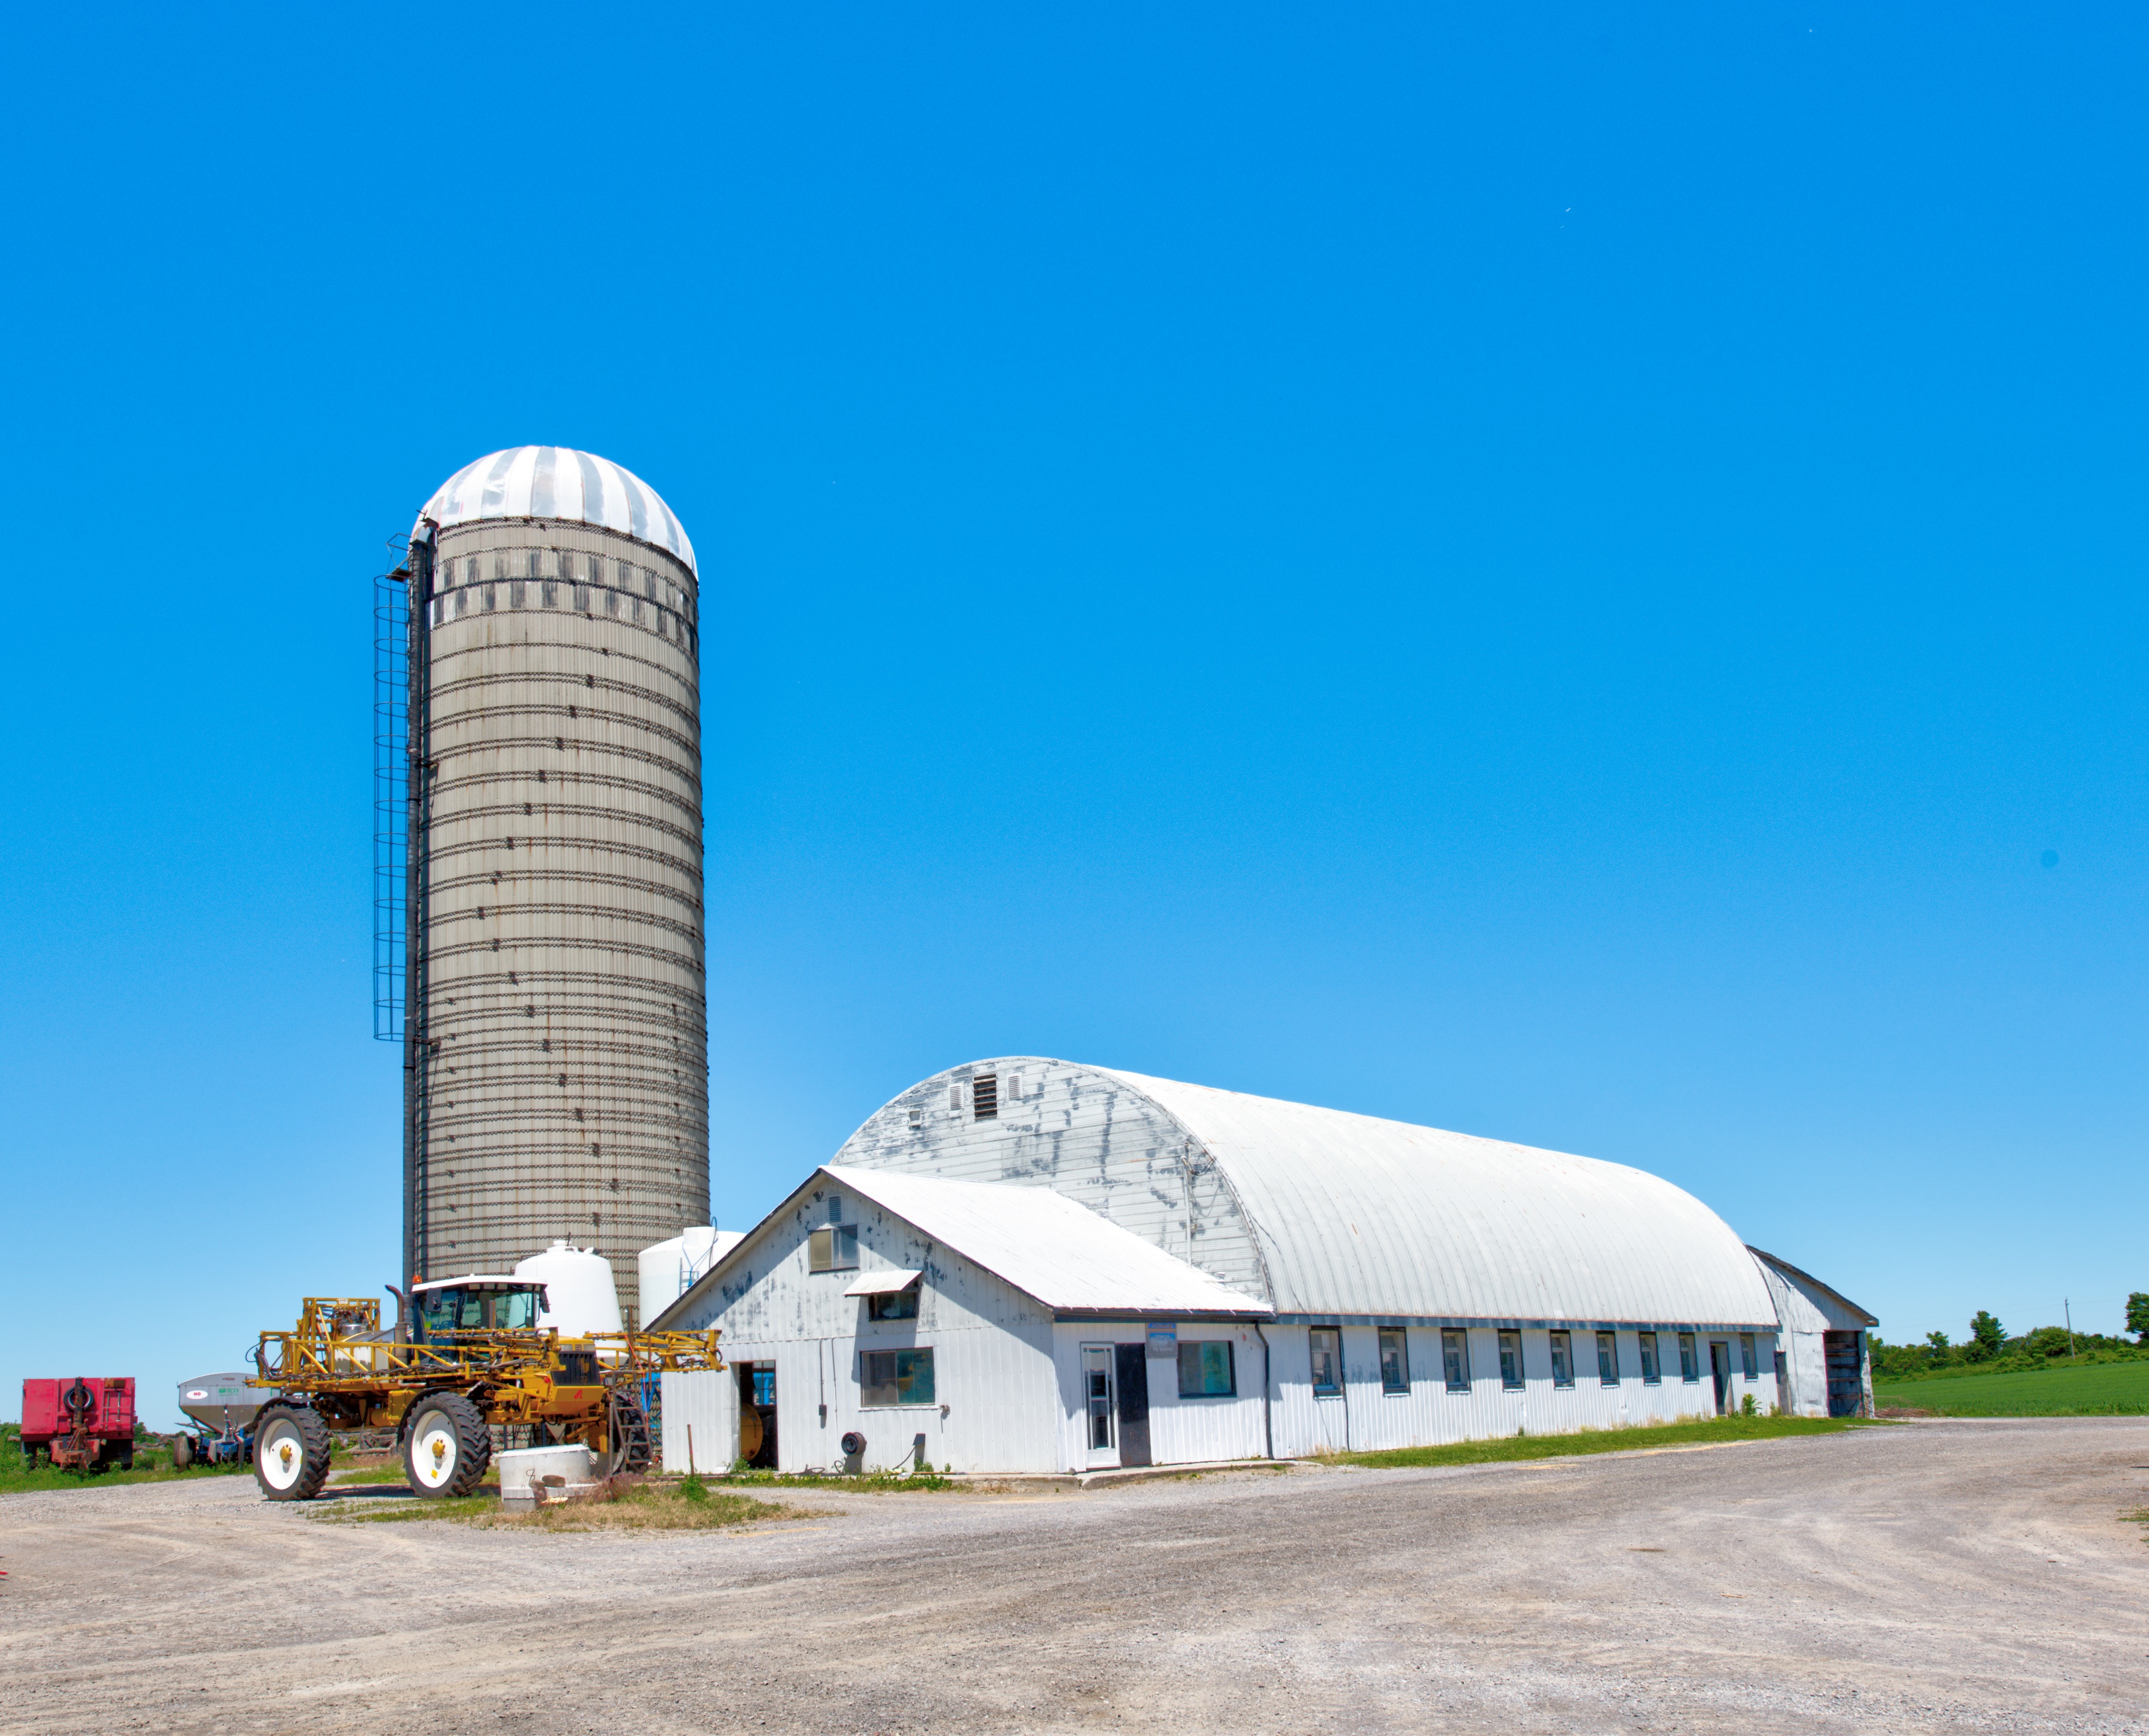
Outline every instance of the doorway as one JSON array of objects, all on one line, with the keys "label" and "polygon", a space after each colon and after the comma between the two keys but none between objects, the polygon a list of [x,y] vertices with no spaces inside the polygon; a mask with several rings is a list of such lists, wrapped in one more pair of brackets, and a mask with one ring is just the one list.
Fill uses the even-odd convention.
[{"label": "doorway", "polygon": [[773,1470],[778,1469],[776,1366],[773,1361],[735,1363],[739,1393],[739,1455],[750,1467]]},{"label": "doorway", "polygon": [[1865,1362],[1861,1333],[1855,1331],[1829,1331],[1822,1332],[1829,1415],[1836,1418],[1863,1415],[1865,1408]]},{"label": "doorway", "polygon": [[1118,1463],[1115,1371],[1115,1346],[1107,1344],[1082,1346],[1083,1425],[1085,1432],[1085,1467],[1092,1468],[1111,1467]]},{"label": "doorway", "polygon": [[1146,1467],[1152,1463],[1150,1435],[1146,1343],[1115,1345],[1119,1463],[1122,1467]]},{"label": "doorway", "polygon": [[1721,1416],[1728,1414],[1731,1380],[1729,1346],[1727,1341],[1712,1341],[1710,1344],[1711,1370],[1716,1414]]}]

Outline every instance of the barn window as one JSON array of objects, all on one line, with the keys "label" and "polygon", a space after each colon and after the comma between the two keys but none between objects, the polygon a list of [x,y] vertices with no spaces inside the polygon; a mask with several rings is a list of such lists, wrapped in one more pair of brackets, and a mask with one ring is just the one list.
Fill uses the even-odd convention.
[{"label": "barn window", "polygon": [[1616,1385],[1620,1380],[1616,1333],[1599,1331],[1596,1336],[1599,1381],[1607,1385]]},{"label": "barn window", "polygon": [[1451,1393],[1468,1392],[1471,1385],[1470,1367],[1467,1333],[1460,1330],[1445,1330],[1442,1334],[1446,1388]]},{"label": "barn window", "polygon": [[936,1402],[933,1352],[930,1347],[879,1351],[863,1351],[860,1356],[861,1406],[929,1406]]},{"label": "barn window", "polygon": [[916,1319],[919,1314],[920,1286],[917,1280],[901,1290],[871,1295],[868,1299],[868,1318],[875,1321],[906,1320]]},{"label": "barn window", "polygon": [[1520,1331],[1503,1331],[1498,1333],[1498,1351],[1503,1390],[1521,1391],[1525,1385]]},{"label": "barn window", "polygon": [[1659,1384],[1661,1377],[1658,1334],[1645,1331],[1638,1335],[1638,1341],[1642,1377],[1644,1384]]},{"label": "barn window", "polygon": [[1571,1334],[1564,1330],[1550,1332],[1551,1356],[1554,1388],[1573,1387],[1574,1382],[1571,1339]]},{"label": "barn window", "polygon": [[1743,1378],[1749,1382],[1758,1379],[1758,1358],[1755,1334],[1742,1333],[1739,1336]]},{"label": "barn window", "polygon": [[852,1270],[858,1268],[858,1233],[856,1225],[831,1225],[813,1230],[809,1236],[809,1271],[815,1273]]},{"label": "barn window", "polygon": [[1180,1342],[1177,1346],[1180,1397],[1236,1396],[1235,1366],[1232,1344],[1228,1341]]},{"label": "barn window", "polygon": [[1409,1381],[1406,1333],[1402,1330],[1384,1331],[1379,1332],[1379,1354],[1383,1393],[1406,1394],[1409,1391]]},{"label": "barn window", "polygon": [[1678,1337],[1682,1378],[1687,1383],[1699,1383],[1699,1368],[1696,1336],[1693,1332],[1679,1332]]},{"label": "barn window", "polygon": [[1316,1394],[1337,1394],[1342,1391],[1340,1328],[1332,1327],[1311,1328],[1310,1337],[1312,1388]]},{"label": "barn window", "polygon": [[974,1079],[972,1088],[973,1118],[979,1121],[996,1118],[998,1105],[998,1082],[995,1075],[982,1075]]}]

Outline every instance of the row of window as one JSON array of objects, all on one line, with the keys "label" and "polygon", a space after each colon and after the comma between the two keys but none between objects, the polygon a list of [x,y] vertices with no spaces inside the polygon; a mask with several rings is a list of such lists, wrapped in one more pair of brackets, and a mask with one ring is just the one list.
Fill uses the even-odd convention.
[{"label": "row of window", "polygon": [[[933,1348],[922,1346],[859,1351],[858,1359],[861,1407],[929,1406],[937,1403]],[[1182,1399],[1236,1396],[1234,1346],[1230,1341],[1183,1341],[1177,1347],[1178,1391]],[[1086,1346],[1087,1381],[1093,1412],[1101,1401],[1105,1416],[1110,1408],[1111,1346]],[[773,1370],[769,1374],[770,1398],[756,1402],[773,1402]]]},{"label": "row of window", "polygon": [[[1311,1328],[1312,1384],[1316,1394],[1333,1395],[1342,1391],[1342,1363],[1340,1327]],[[1402,1329],[1382,1329],[1377,1335],[1382,1387],[1385,1393],[1404,1394],[1411,1390],[1408,1334]],[[1468,1333],[1460,1329],[1442,1329],[1440,1333],[1442,1375],[1448,1392],[1468,1392],[1472,1385]],[[1512,1391],[1524,1389],[1527,1375],[1521,1331],[1504,1329],[1496,1334],[1502,1386]],[[1548,1332],[1550,1373],[1555,1388],[1577,1385],[1572,1331],[1558,1330]],[[1618,1333],[1607,1331],[1583,1335],[1595,1340],[1596,1378],[1603,1385],[1618,1385],[1623,1377]],[[1640,1377],[1645,1385],[1661,1383],[1661,1335],[1653,1331],[1638,1333]],[[1702,1379],[1698,1334],[1683,1331],[1675,1334],[1681,1380],[1696,1384]],[[1759,1348],[1754,1333],[1736,1334],[1743,1378],[1750,1382],[1759,1378]]]},{"label": "row of window", "polygon": [[[441,563],[433,583],[435,593],[489,581],[563,579],[601,587],[612,583],[623,592],[642,596],[692,620],[695,611],[693,597],[663,575],[624,560],[608,561],[596,555],[549,549],[531,549],[450,559]],[[482,564],[489,562],[491,571],[484,571]]]},{"label": "row of window", "polygon": [[694,630],[683,617],[657,604],[617,590],[547,581],[530,583],[516,581],[503,585],[487,584],[456,590],[432,599],[433,626],[472,614],[495,611],[505,598],[505,606],[512,611],[535,606],[550,610],[571,601],[574,611],[586,614],[603,613],[611,618],[647,627],[676,642],[692,645]]}]

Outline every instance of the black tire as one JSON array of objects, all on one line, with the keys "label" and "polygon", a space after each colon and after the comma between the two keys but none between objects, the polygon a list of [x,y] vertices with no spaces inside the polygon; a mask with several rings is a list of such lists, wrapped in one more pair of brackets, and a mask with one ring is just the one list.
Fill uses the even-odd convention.
[{"label": "black tire", "polygon": [[401,1447],[410,1492],[423,1498],[466,1497],[476,1492],[489,1467],[491,1452],[491,1434],[475,1402],[458,1392],[436,1392],[425,1395],[412,1406],[406,1416]]},{"label": "black tire", "polygon": [[193,1462],[194,1450],[192,1437],[182,1432],[174,1437],[172,1448],[173,1466],[175,1470],[183,1471],[189,1467]]},{"label": "black tire", "polygon": [[310,1500],[317,1495],[329,1474],[331,1442],[326,1424],[312,1407],[294,1402],[274,1402],[259,1413],[255,1430],[254,1469],[257,1482],[267,1499],[279,1501]]}]

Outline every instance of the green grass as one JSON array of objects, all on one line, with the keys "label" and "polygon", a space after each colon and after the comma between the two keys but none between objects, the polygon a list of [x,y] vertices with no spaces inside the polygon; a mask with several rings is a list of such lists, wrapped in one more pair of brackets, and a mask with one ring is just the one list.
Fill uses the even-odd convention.
[{"label": "green grass", "polygon": [[2137,1416],[2149,1414],[2149,1361],[2126,1361],[2069,1366],[2061,1360],[2041,1368],[1963,1378],[1953,1371],[1913,1379],[1875,1381],[1875,1402],[1884,1406],[1928,1409],[1946,1416]]},{"label": "green grass", "polygon": [[1864,1420],[1761,1416],[1712,1418],[1694,1422],[1460,1442],[1449,1445],[1334,1455],[1331,1462],[1377,1467],[1419,1467],[1506,1462],[1829,1434],[1876,1424]]},{"label": "green grass", "polygon": [[747,1470],[722,1474],[701,1473],[701,1481],[712,1487],[724,1486],[761,1487],[788,1489],[822,1489],[856,1492],[891,1492],[903,1491],[945,1491],[964,1487],[948,1477],[928,1472],[907,1477],[883,1473],[863,1473],[855,1476],[838,1475],[788,1474],[761,1470]]},{"label": "green grass", "polygon": [[361,1485],[401,1484],[407,1482],[407,1471],[399,1460],[384,1464],[340,1470],[331,1469],[330,1487]]},{"label": "green grass", "polygon": [[194,1467],[183,1472],[172,1469],[168,1450],[137,1444],[135,1468],[91,1473],[45,1466],[29,1471],[20,1446],[18,1425],[0,1425],[0,1493],[75,1490],[123,1484],[169,1482],[180,1479],[251,1473],[251,1467]]},{"label": "green grass", "polygon": [[[309,1516],[330,1522],[389,1522],[405,1521],[471,1520],[499,1513],[498,1487],[492,1485],[470,1497],[429,1499],[410,1498],[394,1502],[368,1502],[361,1505],[342,1503],[315,1511]],[[325,1502],[334,1501],[332,1491],[320,1497]]]},{"label": "green grass", "polygon": [[1993,1361],[1950,1364],[1938,1368],[1915,1367],[1906,1370],[1894,1370],[1875,1364],[1875,1384],[1895,1385],[1928,1380],[1986,1379],[1999,1376],[2102,1366],[2149,1371],[2149,1357],[2130,1349],[2120,1351],[2084,1351],[2077,1357],[2016,1355]]},{"label": "green grass", "polygon": [[330,1523],[397,1522],[425,1521],[472,1523],[495,1529],[564,1532],[724,1529],[765,1521],[828,1517],[815,1512],[707,1487],[705,1480],[690,1479],[677,1484],[642,1484],[620,1491],[611,1497],[550,1503],[529,1513],[512,1514],[503,1512],[496,1485],[466,1497],[340,1504],[317,1512],[315,1517]]}]

